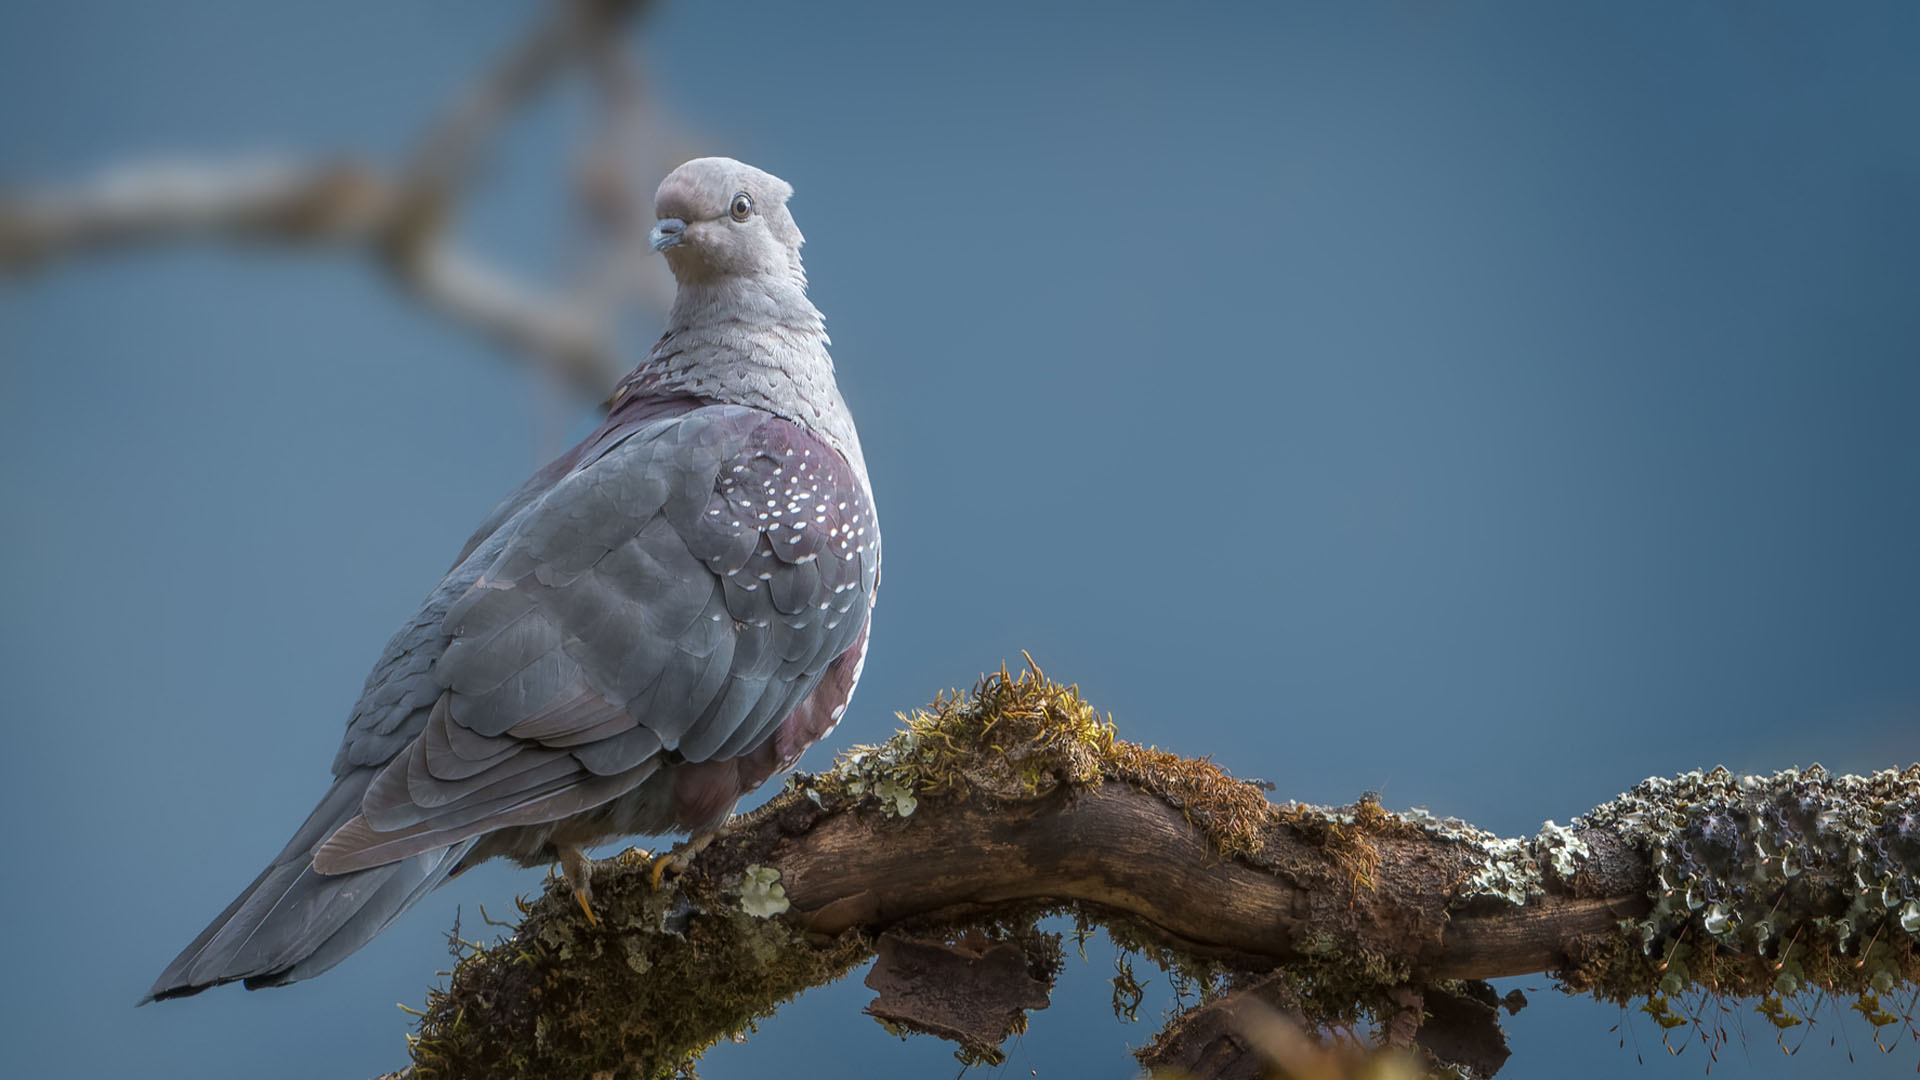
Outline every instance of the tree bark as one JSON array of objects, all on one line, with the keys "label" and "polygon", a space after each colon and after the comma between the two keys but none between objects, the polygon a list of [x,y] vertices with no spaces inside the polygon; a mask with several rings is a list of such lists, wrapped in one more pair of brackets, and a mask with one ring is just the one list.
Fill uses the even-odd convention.
[{"label": "tree bark", "polygon": [[[560,886],[530,905],[512,937],[466,956],[446,991],[434,994],[413,1049],[419,1077],[667,1076],[804,988],[837,978],[881,949],[873,1014],[890,1028],[932,1032],[960,1042],[963,1060],[989,1061],[1058,968],[1058,940],[1033,924],[1044,913],[1066,913],[1199,986],[1201,1002],[1140,1056],[1195,1076],[1253,1075],[1326,1032],[1360,1023],[1399,1049],[1489,1076],[1506,1056],[1485,978],[1553,971],[1567,990],[1637,1000],[1663,1025],[1702,1021],[1673,1007],[1695,993],[1760,996],[1792,1015],[1808,991],[1851,995],[1877,1009],[1876,993],[1914,978],[1920,838],[1920,768],[1862,778],[1791,772],[1764,779],[1697,773],[1643,784],[1577,822],[1526,840],[1502,840],[1459,822],[1388,813],[1368,799],[1341,809],[1278,804],[1210,764],[1128,745],[1076,695],[1035,672],[991,676],[970,696],[938,702],[887,745],[850,751],[828,774],[797,777],[769,804],[737,821],[680,876],[653,890],[645,859],[632,854],[600,865],[593,882],[599,926],[589,925]],[[1318,1070],[1340,1061],[1377,1068],[1366,1053],[1314,1051]],[[1857,880],[1879,883],[1866,900]]]}]

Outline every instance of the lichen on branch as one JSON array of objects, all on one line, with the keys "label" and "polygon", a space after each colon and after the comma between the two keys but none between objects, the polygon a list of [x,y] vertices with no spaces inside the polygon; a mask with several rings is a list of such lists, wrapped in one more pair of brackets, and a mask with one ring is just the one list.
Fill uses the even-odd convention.
[{"label": "lichen on branch", "polygon": [[1692,991],[1760,999],[1755,1008],[1778,1028],[1798,1027],[1823,995],[1853,998],[1854,1010],[1878,1030],[1909,1019],[1882,1006],[1879,996],[1920,978],[1920,765],[1866,776],[1833,776],[1817,765],[1763,776],[1736,776],[1723,768],[1646,781],[1581,818],[1582,827],[1622,837],[1645,853],[1651,872],[1651,910],[1621,926],[1622,933],[1580,952],[1565,978],[1569,988],[1624,1002],[1646,997],[1646,1011],[1668,1029],[1689,1022],[1670,1002]]},{"label": "lichen on branch", "polygon": [[512,937],[469,953],[428,1006],[412,1052],[418,1077],[667,1076],[683,1072],[714,1041],[739,1035],[803,989],[836,979],[871,958],[884,937],[891,961],[871,1013],[891,1026],[959,1040],[964,1061],[995,1061],[995,1042],[1047,998],[1058,943],[1035,920],[1063,913],[1197,991],[1192,1024],[1181,1017],[1145,1056],[1256,1047],[1230,1026],[1279,1008],[1310,1037],[1363,1030],[1474,1075],[1490,1075],[1506,1057],[1494,1000],[1481,979],[1552,970],[1568,989],[1643,1005],[1661,1024],[1688,1024],[1670,1002],[1753,995],[1774,1024],[1799,1023],[1795,993],[1847,994],[1870,1023],[1899,1019],[1876,995],[1916,978],[1915,771],[1835,778],[1815,769],[1746,780],[1717,772],[1644,783],[1611,804],[1525,839],[1507,839],[1421,811],[1391,814],[1370,797],[1338,809],[1279,803],[1214,764],[1121,740],[1111,719],[1031,665],[1018,675],[1004,669],[906,716],[892,740],[849,750],[824,774],[796,774],[772,801],[735,822],[659,892],[638,852],[599,864],[593,880],[598,926],[587,923],[560,882],[528,905]]}]

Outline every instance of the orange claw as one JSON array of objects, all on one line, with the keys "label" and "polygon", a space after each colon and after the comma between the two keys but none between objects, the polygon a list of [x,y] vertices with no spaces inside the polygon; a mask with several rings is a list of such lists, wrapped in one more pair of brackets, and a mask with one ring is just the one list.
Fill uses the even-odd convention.
[{"label": "orange claw", "polygon": [[571,847],[562,847],[559,853],[564,875],[567,881],[574,886],[573,895],[590,925],[598,927],[598,920],[591,908],[591,877],[592,863],[579,848]]},{"label": "orange claw", "polygon": [[719,830],[708,830],[694,835],[672,852],[655,859],[650,876],[653,888],[657,890],[664,875],[669,868],[681,873],[689,869],[695,856],[706,849],[719,835]]}]

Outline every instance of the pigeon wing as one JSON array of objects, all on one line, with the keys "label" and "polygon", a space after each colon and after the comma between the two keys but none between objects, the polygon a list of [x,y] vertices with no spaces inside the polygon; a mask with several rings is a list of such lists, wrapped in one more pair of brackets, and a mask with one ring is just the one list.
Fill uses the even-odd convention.
[{"label": "pigeon wing", "polygon": [[321,845],[313,865],[326,874],[379,865],[504,827],[557,820],[616,798],[665,765],[741,756],[759,748],[863,631],[878,575],[880,539],[863,478],[820,436],[772,414],[740,406],[709,406],[643,426],[622,440],[605,440],[479,544],[390,647],[380,666],[408,675],[368,687],[387,702],[349,734],[341,762],[387,761],[368,788],[359,814]]}]

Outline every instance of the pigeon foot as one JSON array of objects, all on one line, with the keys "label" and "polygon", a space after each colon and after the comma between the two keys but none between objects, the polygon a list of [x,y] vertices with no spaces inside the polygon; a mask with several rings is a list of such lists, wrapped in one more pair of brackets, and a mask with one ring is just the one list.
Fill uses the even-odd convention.
[{"label": "pigeon foot", "polygon": [[593,861],[578,847],[563,847],[559,852],[564,877],[573,887],[573,895],[590,925],[597,927],[598,921],[591,907],[591,873]]}]

